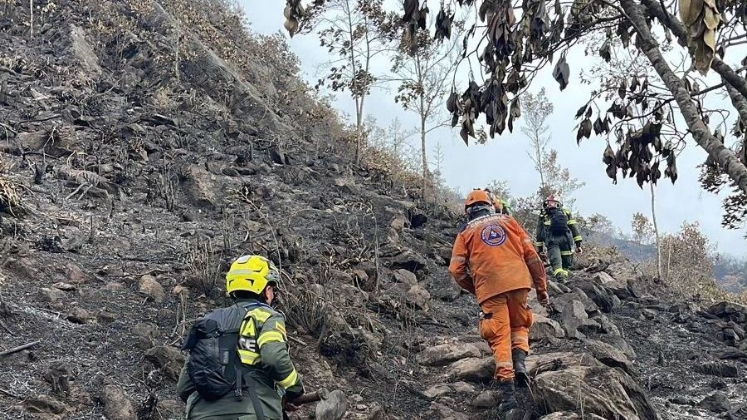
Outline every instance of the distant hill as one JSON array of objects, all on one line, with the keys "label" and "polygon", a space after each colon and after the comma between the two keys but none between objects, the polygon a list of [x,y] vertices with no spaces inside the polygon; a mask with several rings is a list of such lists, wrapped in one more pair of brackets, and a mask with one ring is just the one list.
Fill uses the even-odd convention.
[{"label": "distant hill", "polygon": [[[620,250],[621,253],[634,262],[642,262],[656,258],[656,249],[655,245],[650,245],[642,244],[636,241],[617,237],[606,233],[594,232],[587,232],[585,236],[588,242],[595,245],[609,247],[613,246]],[[741,292],[747,290],[747,261],[738,261],[732,258],[726,257],[716,257],[714,263],[714,276],[721,287],[730,292]]]}]

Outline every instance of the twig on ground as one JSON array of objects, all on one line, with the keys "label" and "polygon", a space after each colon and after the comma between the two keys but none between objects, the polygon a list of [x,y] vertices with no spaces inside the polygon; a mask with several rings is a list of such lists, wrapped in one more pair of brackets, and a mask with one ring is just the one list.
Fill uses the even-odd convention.
[{"label": "twig on ground", "polygon": [[2,388],[0,388],[0,393],[11,397],[16,399],[23,400],[24,398],[9,391]]},{"label": "twig on ground", "polygon": [[290,336],[286,337],[291,341],[292,341],[302,346],[308,346],[308,344],[301,340],[297,338]]},{"label": "twig on ground", "polygon": [[6,350],[2,352],[0,352],[0,358],[19,352],[35,346],[39,344],[42,341],[38,340],[27,344]]},{"label": "twig on ground", "polygon": [[0,321],[0,327],[1,327],[5,330],[11,335],[15,335],[11,329],[1,320]]}]

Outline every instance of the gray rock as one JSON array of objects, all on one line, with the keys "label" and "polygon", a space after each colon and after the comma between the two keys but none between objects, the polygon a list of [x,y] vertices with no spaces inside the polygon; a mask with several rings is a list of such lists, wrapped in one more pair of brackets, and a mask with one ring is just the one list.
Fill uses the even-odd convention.
[{"label": "gray rock", "polygon": [[727,412],[731,410],[731,405],[727,396],[722,392],[716,392],[703,399],[699,404],[700,407],[716,413],[723,413]]},{"label": "gray rock", "polygon": [[472,400],[471,405],[476,408],[486,409],[497,406],[500,402],[500,396],[498,392],[494,391],[483,391]]},{"label": "gray rock", "polygon": [[408,290],[406,294],[406,298],[407,302],[422,310],[428,310],[428,302],[430,301],[431,297],[428,291],[421,285],[415,284]]},{"label": "gray rock", "polygon": [[418,280],[415,274],[407,270],[403,269],[398,269],[400,270],[395,270],[393,274],[394,280],[398,282],[412,285],[417,284]]},{"label": "gray rock", "polygon": [[70,312],[67,317],[68,321],[79,324],[86,324],[91,318],[89,313],[85,309],[78,307],[74,307]]},{"label": "gray rock", "polygon": [[715,362],[710,362],[695,366],[696,371],[703,374],[716,376],[721,377],[725,377],[736,378],[740,376],[740,369],[735,365],[730,363],[717,361]]},{"label": "gray rock", "polygon": [[597,332],[601,330],[601,325],[589,318],[584,306],[580,301],[575,300],[565,307],[561,315],[561,323],[568,337],[580,339],[585,338],[585,334],[592,330]]},{"label": "gray rock", "polygon": [[535,377],[534,391],[537,399],[541,401],[549,411],[574,411],[578,409],[580,403],[584,406],[584,414],[595,414],[606,419],[618,418],[632,420],[657,420],[658,416],[647,399],[644,391],[637,382],[621,370],[607,367],[576,366],[565,367],[561,370],[541,373]]},{"label": "gray rock", "polygon": [[442,404],[434,402],[431,405],[428,412],[428,418],[432,419],[449,420],[470,420],[472,417],[462,413],[457,412],[446,406]]},{"label": "gray rock", "polygon": [[164,300],[166,295],[164,290],[160,283],[151,275],[145,275],[141,277],[139,284],[139,291],[148,296],[152,300],[157,303],[162,303]]},{"label": "gray rock", "polygon": [[477,383],[487,383],[494,377],[495,371],[495,363],[493,357],[486,357],[482,358],[469,358],[460,360],[450,365],[447,371],[447,375],[458,381],[463,381]]},{"label": "gray rock", "polygon": [[70,25],[70,38],[72,42],[72,48],[74,55],[85,72],[86,77],[90,77],[91,79],[95,79],[102,74],[102,70],[98,62],[98,57],[91,46],[86,39],[85,31],[82,28],[75,25]]},{"label": "gray rock", "polygon": [[622,351],[606,343],[597,340],[585,339],[583,343],[587,350],[598,360],[607,366],[620,368],[629,373],[632,363]]},{"label": "gray rock", "polygon": [[452,344],[443,344],[427,348],[418,354],[415,359],[422,365],[436,367],[445,366],[456,361],[468,358],[477,358],[481,356],[481,351],[476,346],[469,344],[463,344],[456,343]]},{"label": "gray rock", "polygon": [[145,359],[151,362],[157,367],[162,369],[166,377],[174,381],[177,380],[185,360],[184,356],[176,348],[165,346],[158,346],[152,348],[145,353]]},{"label": "gray rock", "polygon": [[530,329],[529,334],[530,340],[536,340],[552,338],[561,338],[565,336],[565,331],[558,322],[538,314],[534,314],[534,323]]},{"label": "gray rock", "polygon": [[449,394],[453,392],[453,390],[451,386],[443,384],[440,384],[432,386],[423,392],[423,395],[431,399],[435,399],[441,396]]},{"label": "gray rock", "polygon": [[106,385],[102,392],[101,398],[104,408],[104,416],[109,420],[132,420],[137,418],[137,413],[131,400],[123,390],[121,387],[114,385]]}]

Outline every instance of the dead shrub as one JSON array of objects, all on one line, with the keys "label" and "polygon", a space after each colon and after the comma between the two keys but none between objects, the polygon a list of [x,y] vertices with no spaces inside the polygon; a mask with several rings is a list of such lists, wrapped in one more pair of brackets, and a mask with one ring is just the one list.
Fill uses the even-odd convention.
[{"label": "dead shrub", "polygon": [[320,336],[327,324],[328,312],[328,303],[315,292],[306,288],[297,288],[292,285],[289,287],[281,287],[281,291],[280,298],[287,322],[289,326],[297,330],[303,331],[316,338]]},{"label": "dead shrub", "polygon": [[218,295],[221,288],[223,255],[222,251],[216,252],[214,244],[210,241],[204,242],[196,242],[189,245],[186,257],[186,263],[188,267],[186,282],[187,286],[198,291],[208,297],[214,297]]},{"label": "dead shrub", "polygon": [[20,185],[11,179],[8,175],[11,165],[0,160],[0,212],[4,212],[12,216],[17,217],[21,216],[27,211],[23,204],[20,193],[21,189]]}]

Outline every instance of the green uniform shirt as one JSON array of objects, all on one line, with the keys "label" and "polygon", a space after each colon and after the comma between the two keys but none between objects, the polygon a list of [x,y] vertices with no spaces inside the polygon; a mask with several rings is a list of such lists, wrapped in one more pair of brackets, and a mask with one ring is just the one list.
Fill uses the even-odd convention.
[{"label": "green uniform shirt", "polygon": [[[290,395],[297,396],[303,394],[302,376],[296,371],[289,354],[284,316],[267,305],[251,306],[241,325],[241,337],[237,345],[239,354],[247,372],[244,377],[252,377],[251,383],[246,385],[254,388],[260,401],[264,415],[267,420],[279,420],[283,419],[281,389]],[[177,392],[180,398],[187,403],[187,420],[204,420],[235,419],[241,416],[254,415],[255,410],[248,392],[244,391],[241,401],[231,393],[216,401],[208,401],[200,398],[187,372],[186,363],[181,372],[177,385]],[[244,340],[252,340],[253,345],[242,345]],[[255,303],[251,301],[241,301],[241,305]]]},{"label": "green uniform shirt", "polygon": [[[535,245],[539,248],[545,247],[545,242],[548,241],[553,234],[550,230],[551,222],[550,216],[544,209],[539,218],[536,233],[536,240]],[[568,220],[568,226],[572,241],[577,243],[582,241],[583,239],[580,233],[577,220],[571,214],[570,210],[563,208],[562,210],[565,214]]]}]

